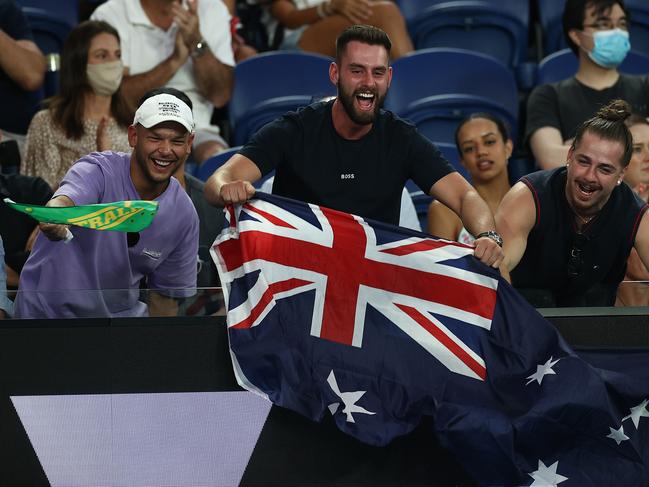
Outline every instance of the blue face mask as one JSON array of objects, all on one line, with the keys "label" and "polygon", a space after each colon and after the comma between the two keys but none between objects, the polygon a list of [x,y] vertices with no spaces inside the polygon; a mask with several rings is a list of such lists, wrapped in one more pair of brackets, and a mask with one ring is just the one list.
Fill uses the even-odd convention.
[{"label": "blue face mask", "polygon": [[630,49],[629,33],[621,29],[617,28],[615,29],[595,32],[593,36],[594,43],[594,47],[588,54],[591,60],[600,66],[606,68],[615,68],[623,61]]}]

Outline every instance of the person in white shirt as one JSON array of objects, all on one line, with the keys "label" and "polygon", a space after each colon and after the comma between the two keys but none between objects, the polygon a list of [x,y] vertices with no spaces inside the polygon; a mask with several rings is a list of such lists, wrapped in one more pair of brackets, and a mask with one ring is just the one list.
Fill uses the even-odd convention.
[{"label": "person in white shirt", "polygon": [[220,135],[218,127],[210,124],[213,108],[226,106],[232,93],[234,60],[231,46],[230,15],[224,3],[219,0],[188,0],[182,3],[176,0],[108,0],[95,10],[90,18],[105,21],[117,28],[121,39],[122,58],[125,68],[122,90],[124,96],[133,108],[145,92],[158,87],[169,86],[185,92],[192,100],[196,125],[196,134],[193,150],[194,159],[199,163],[226,148],[227,144]]}]

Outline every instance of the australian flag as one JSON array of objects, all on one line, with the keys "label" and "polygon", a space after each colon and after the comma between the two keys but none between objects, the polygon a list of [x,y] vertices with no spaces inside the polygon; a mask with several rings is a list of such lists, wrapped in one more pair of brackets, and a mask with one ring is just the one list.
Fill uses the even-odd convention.
[{"label": "australian flag", "polygon": [[649,460],[645,448],[649,426],[649,383],[644,379],[593,367],[576,355],[550,325],[500,277],[499,273],[473,258],[473,248],[321,207],[258,193],[256,198],[240,206],[227,208],[228,227],[218,237],[212,251],[224,289],[232,360],[240,385],[316,421],[331,414],[340,429],[366,443],[380,446],[414,429],[424,415],[433,417],[434,433],[481,486],[649,486]]}]

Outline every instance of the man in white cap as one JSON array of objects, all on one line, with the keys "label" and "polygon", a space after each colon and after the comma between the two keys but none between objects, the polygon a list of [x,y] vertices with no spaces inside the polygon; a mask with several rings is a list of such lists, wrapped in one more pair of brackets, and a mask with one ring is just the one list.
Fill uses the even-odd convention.
[{"label": "man in white cap", "polygon": [[164,85],[183,90],[192,101],[196,127],[196,135],[194,143],[194,159],[200,163],[228,146],[221,136],[218,126],[211,124],[213,109],[225,106],[230,99],[234,83],[234,64],[230,28],[230,14],[224,2],[216,0],[109,0],[99,4],[90,19],[106,21],[118,31],[121,43],[122,59],[125,69],[121,92],[129,106],[134,107],[137,100],[147,91]]},{"label": "man in white cap", "polygon": [[[38,236],[31,254],[22,271],[16,303],[16,318],[58,318],[115,316],[174,315],[178,307],[175,299],[195,294],[197,262],[199,221],[191,200],[172,174],[188,158],[194,136],[194,124],[190,101],[184,93],[172,88],[162,88],[147,93],[141,100],[132,125],[128,130],[129,143],[133,149],[131,154],[108,151],[90,154],[77,161],[68,172],[48,205],[58,207],[141,199],[158,201],[159,207],[152,224],[141,232],[129,234],[52,224],[39,224],[43,235]],[[141,281],[150,290],[146,304],[138,300]],[[72,232],[72,240],[65,237]]]}]

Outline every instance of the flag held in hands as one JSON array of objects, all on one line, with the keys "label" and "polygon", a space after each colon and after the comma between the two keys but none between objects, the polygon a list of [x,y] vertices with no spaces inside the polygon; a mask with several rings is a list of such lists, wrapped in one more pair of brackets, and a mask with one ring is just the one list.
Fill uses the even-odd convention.
[{"label": "flag held in hands", "polygon": [[424,415],[432,417],[440,443],[453,452],[479,485],[641,486],[649,484],[649,460],[645,448],[649,426],[649,383],[628,376],[594,368],[574,354],[554,329],[493,270],[473,258],[473,248],[321,207],[258,193],[254,199],[241,206],[226,208],[229,225],[216,240],[212,252],[223,284],[233,364],[240,385],[316,421],[330,413],[341,430],[372,445],[383,445],[415,428]]},{"label": "flag held in hands", "polygon": [[31,216],[40,222],[72,225],[99,230],[110,230],[124,232],[138,232],[145,229],[151,224],[158,209],[158,202],[139,200],[65,207],[52,207],[22,204],[16,203],[5,197],[4,202],[12,208]]}]

